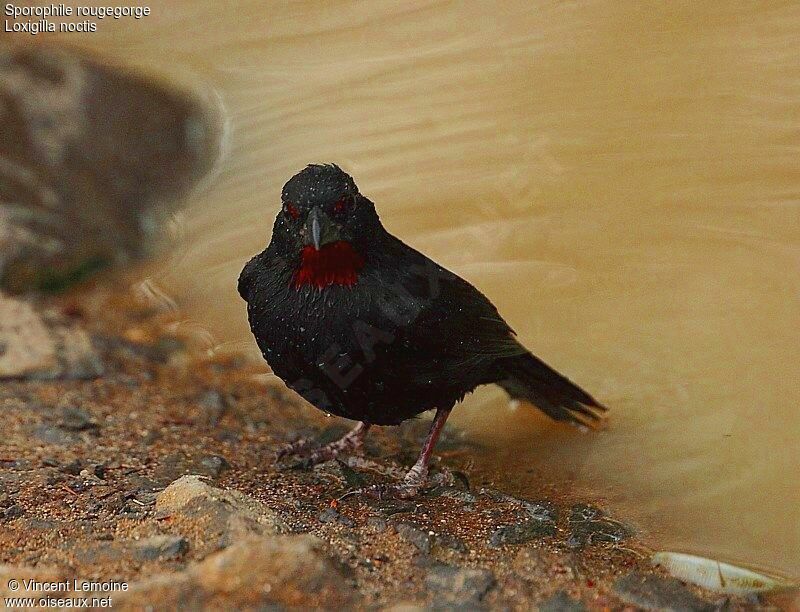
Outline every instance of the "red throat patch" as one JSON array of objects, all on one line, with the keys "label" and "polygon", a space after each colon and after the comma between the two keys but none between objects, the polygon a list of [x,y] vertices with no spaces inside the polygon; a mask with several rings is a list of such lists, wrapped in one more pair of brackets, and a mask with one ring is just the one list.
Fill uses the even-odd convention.
[{"label": "red throat patch", "polygon": [[331,285],[352,286],[356,283],[358,274],[363,267],[365,262],[362,256],[355,251],[350,243],[345,241],[338,241],[322,246],[321,250],[316,250],[313,245],[305,246],[301,252],[301,262],[293,280],[293,285],[296,289],[306,285],[314,286],[320,289]]}]

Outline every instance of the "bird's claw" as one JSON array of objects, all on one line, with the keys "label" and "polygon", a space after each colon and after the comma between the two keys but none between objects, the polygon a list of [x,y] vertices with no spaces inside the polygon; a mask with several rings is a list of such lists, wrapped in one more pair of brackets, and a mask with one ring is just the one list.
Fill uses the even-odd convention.
[{"label": "bird's claw", "polygon": [[421,471],[416,468],[412,468],[405,476],[401,482],[396,484],[379,484],[366,487],[349,492],[340,498],[340,500],[354,495],[365,495],[380,500],[392,498],[397,499],[407,499],[416,497],[427,483],[427,470]]},{"label": "bird's claw", "polygon": [[363,438],[368,426],[361,424],[338,440],[318,447],[314,442],[307,439],[301,439],[293,443],[285,445],[278,450],[275,455],[276,463],[286,456],[296,456],[301,459],[290,467],[301,469],[308,469],[314,465],[335,459],[345,453],[360,453],[363,448]]},{"label": "bird's claw", "polygon": [[275,451],[274,456],[276,462],[279,461],[285,457],[298,455],[302,456],[303,454],[308,452],[313,445],[312,441],[306,438],[301,438],[294,442],[283,445]]},{"label": "bird's claw", "polygon": [[409,499],[417,496],[421,489],[420,485],[412,485],[401,483],[393,485],[374,485],[361,490],[365,494],[378,500],[391,499],[389,498],[400,499]]}]

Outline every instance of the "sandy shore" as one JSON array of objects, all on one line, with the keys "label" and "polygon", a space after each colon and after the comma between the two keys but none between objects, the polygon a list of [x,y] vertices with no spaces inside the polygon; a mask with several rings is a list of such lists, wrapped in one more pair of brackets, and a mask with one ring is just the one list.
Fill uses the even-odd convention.
[{"label": "sandy shore", "polygon": [[[579,610],[586,609],[743,609],[757,604],[754,600],[731,599],[683,584],[649,565],[649,553],[622,517],[608,517],[601,508],[557,499],[519,499],[469,479],[469,450],[455,429],[448,427],[438,453],[436,472],[443,482],[413,501],[375,500],[343,494],[358,487],[392,478],[412,462],[427,425],[419,421],[381,430],[368,441],[366,459],[345,458],[304,470],[276,464],[272,451],[282,443],[305,435],[327,440],[347,429],[347,422],[328,419],[264,376],[262,368],[234,355],[210,357],[169,331],[177,315],[137,303],[129,293],[100,284],[45,303],[22,303],[60,343],[37,371],[35,354],[15,380],[9,375],[21,357],[6,365],[6,379],[0,390],[4,432],[0,460],[0,595],[42,597],[42,592],[12,591],[9,581],[33,578],[68,585],[50,597],[73,597],[89,607],[103,604],[90,597],[109,596],[117,609],[185,605],[191,608],[430,608]],[[79,591],[83,582],[127,587],[108,593]]]}]

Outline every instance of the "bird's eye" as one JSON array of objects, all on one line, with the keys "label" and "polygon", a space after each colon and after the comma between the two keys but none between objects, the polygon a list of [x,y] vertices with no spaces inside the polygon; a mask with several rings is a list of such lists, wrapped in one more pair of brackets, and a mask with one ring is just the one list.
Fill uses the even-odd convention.
[{"label": "bird's eye", "polygon": [[290,202],[286,202],[284,205],[284,212],[290,217],[295,220],[299,218],[300,214],[297,208]]},{"label": "bird's eye", "polygon": [[333,208],[333,212],[338,215],[340,215],[346,212],[348,208],[349,204],[348,200],[346,198],[342,197],[334,204]]}]

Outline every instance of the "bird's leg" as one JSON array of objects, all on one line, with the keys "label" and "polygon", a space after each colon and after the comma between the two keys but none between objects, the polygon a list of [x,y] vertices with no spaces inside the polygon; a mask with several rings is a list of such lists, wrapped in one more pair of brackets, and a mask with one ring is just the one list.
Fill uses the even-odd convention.
[{"label": "bird's leg", "polygon": [[399,498],[408,498],[416,496],[426,482],[428,473],[430,458],[447,419],[452,409],[438,409],[416,463],[406,474],[400,484],[385,486],[380,485],[367,489],[368,493],[376,497],[393,496]]},{"label": "bird's leg", "polygon": [[310,466],[336,458],[340,453],[360,451],[363,446],[363,441],[370,427],[368,423],[361,422],[341,438],[335,441],[315,449],[312,443],[307,440],[301,440],[287,445],[278,451],[277,459],[287,456],[306,456],[301,463],[306,466]]}]

